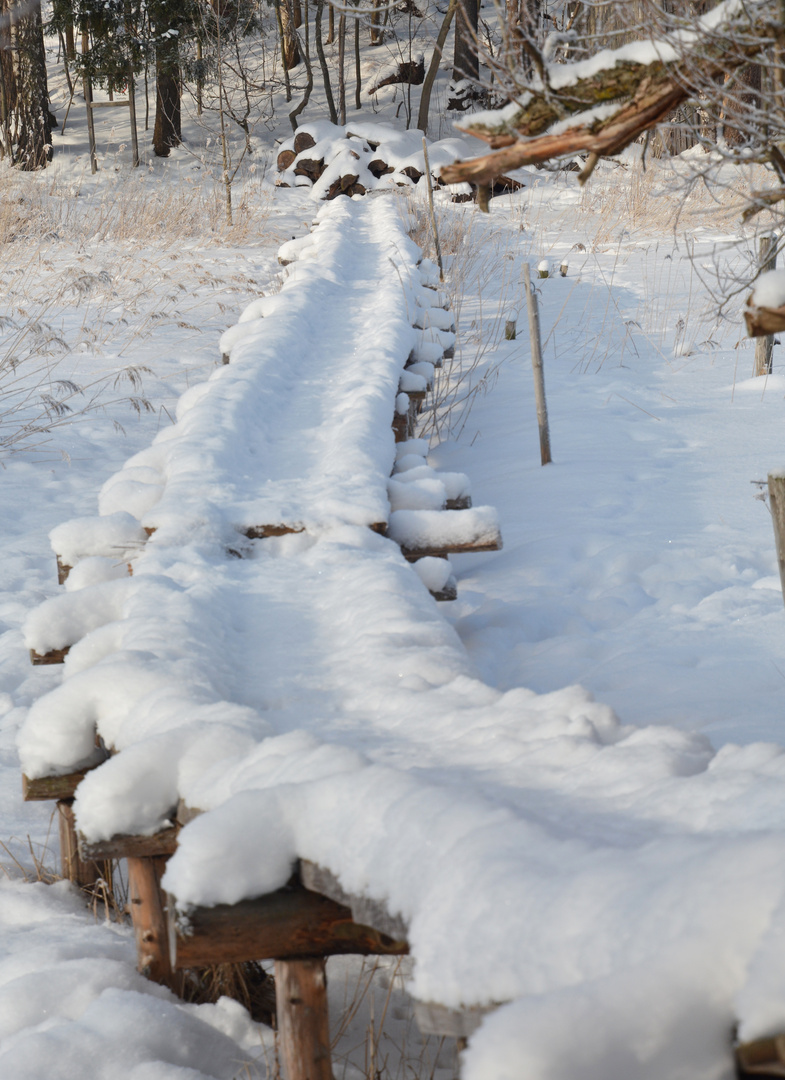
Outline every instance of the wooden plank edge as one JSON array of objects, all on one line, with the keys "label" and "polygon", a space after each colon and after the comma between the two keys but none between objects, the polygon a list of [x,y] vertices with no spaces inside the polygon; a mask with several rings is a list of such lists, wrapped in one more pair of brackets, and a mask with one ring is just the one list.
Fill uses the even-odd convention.
[{"label": "wooden plank edge", "polygon": [[501,536],[493,540],[480,543],[468,543],[436,546],[427,548],[408,548],[402,545],[401,552],[407,560],[413,562],[425,557],[445,557],[451,554],[468,554],[499,551],[503,546]]},{"label": "wooden plank edge", "polygon": [[785,1077],[785,1036],[779,1035],[760,1039],[734,1046],[734,1061],[736,1068],[736,1074],[739,1080],[745,1080],[749,1077]]},{"label": "wooden plank edge", "polygon": [[171,966],[176,969],[274,959],[280,960],[333,955],[404,955],[408,953],[408,942],[390,938],[371,927],[355,923],[349,908],[299,885],[291,885],[267,895],[229,905],[221,904],[210,907],[192,907],[179,912],[173,899],[166,905]]},{"label": "wooden plank edge", "polygon": [[87,773],[97,766],[94,766],[58,776],[49,776],[31,779],[22,773],[22,789],[24,801],[37,801],[70,799],[74,798],[78,785]]},{"label": "wooden plank edge", "polygon": [[415,1019],[422,1035],[434,1035],[459,1039],[467,1039],[477,1030],[485,1017],[497,1008],[497,1004],[486,1006],[476,1006],[463,1009],[451,1009],[434,1002],[414,1001]]},{"label": "wooden plank edge", "polygon": [[299,868],[300,880],[307,889],[325,896],[339,904],[349,908],[355,921],[370,927],[391,938],[398,940],[406,940],[408,936],[408,926],[400,916],[390,914],[383,902],[368,897],[347,893],[342,887],[336,876],[326,868],[311,861],[302,859]]},{"label": "wooden plank edge", "polygon": [[63,663],[70,650],[71,646],[69,645],[61,649],[54,650],[41,654],[32,649],[30,651],[31,664],[34,666],[57,664]]},{"label": "wooden plank edge", "polygon": [[86,861],[94,861],[130,858],[153,858],[171,856],[176,851],[179,826],[175,825],[148,836],[122,834],[118,834],[106,840],[87,842],[80,832],[79,836],[79,856]]}]

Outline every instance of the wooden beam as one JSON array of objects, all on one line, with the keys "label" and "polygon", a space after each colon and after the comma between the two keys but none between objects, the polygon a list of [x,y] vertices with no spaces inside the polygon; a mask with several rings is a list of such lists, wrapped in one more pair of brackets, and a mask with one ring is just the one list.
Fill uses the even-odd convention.
[{"label": "wooden beam", "polygon": [[63,663],[65,657],[69,652],[71,647],[70,645],[58,650],[52,650],[41,655],[31,648],[30,652],[31,662],[34,666],[57,664]]},{"label": "wooden beam", "polygon": [[80,856],[84,859],[108,859],[149,858],[163,856],[171,856],[176,850],[179,825],[159,831],[151,836],[129,835],[119,834],[106,840],[88,843],[80,833],[78,838]]},{"label": "wooden beam", "polygon": [[480,1025],[484,1017],[496,1008],[496,1005],[470,1007],[463,1009],[451,1009],[436,1003],[415,1001],[414,1005],[415,1019],[422,1034],[463,1039],[467,1039]]},{"label": "wooden beam", "polygon": [[785,307],[770,309],[771,308],[748,307],[744,312],[744,316],[747,327],[748,337],[757,338],[785,331]]},{"label": "wooden beam", "polygon": [[166,903],[160,888],[160,879],[167,861],[165,857],[147,858],[132,857],[127,859],[129,902],[137,945],[138,970],[149,979],[170,987],[176,985],[170,958],[168,944]]},{"label": "wooden beam", "polygon": [[738,1045],[734,1051],[737,1077],[741,1080],[755,1077],[766,1078],[785,1077],[785,1036],[780,1035],[756,1040],[752,1042]]},{"label": "wooden beam", "polygon": [[169,945],[172,966],[177,969],[267,959],[293,959],[305,957],[350,954],[405,955],[408,951],[407,943],[390,937],[370,927],[355,923],[349,908],[299,886],[288,886],[271,894],[234,904],[190,909],[185,915],[170,910],[168,921]]},{"label": "wooden beam", "polygon": [[305,527],[302,525],[288,525],[280,523],[276,524],[249,526],[245,527],[241,530],[246,537],[250,539],[261,539],[305,532]]},{"label": "wooden beam", "polygon": [[307,889],[327,897],[336,903],[349,908],[355,922],[366,925],[395,940],[406,941],[408,934],[408,926],[399,915],[391,915],[384,903],[367,897],[348,893],[344,890],[339,881],[329,870],[313,862],[302,859],[300,863],[300,880]]},{"label": "wooden beam", "polygon": [[38,801],[72,799],[80,782],[91,769],[86,768],[78,771],[60,776],[53,776],[31,779],[23,774],[22,780],[23,801]]},{"label": "wooden beam", "polygon": [[480,542],[468,542],[452,544],[443,544],[432,547],[413,547],[401,546],[401,552],[407,560],[413,562],[425,557],[446,557],[451,554],[467,554],[497,551],[502,549],[501,535],[499,534],[491,540]]},{"label": "wooden beam", "polygon": [[287,1080],[333,1080],[330,1050],[330,1039],[325,962],[323,957],[297,960],[275,960],[276,1013],[278,1029]]},{"label": "wooden beam", "polygon": [[60,556],[56,556],[58,580],[58,584],[64,584],[67,579],[70,572],[73,567],[61,561]]}]

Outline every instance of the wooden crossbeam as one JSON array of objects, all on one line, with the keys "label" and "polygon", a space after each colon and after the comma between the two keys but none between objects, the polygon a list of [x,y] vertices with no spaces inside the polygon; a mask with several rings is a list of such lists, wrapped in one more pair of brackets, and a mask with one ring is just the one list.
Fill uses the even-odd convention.
[{"label": "wooden crossbeam", "polygon": [[768,335],[785,331],[785,307],[773,308],[749,307],[743,312],[749,337],[754,338],[763,337]]},{"label": "wooden crossbeam", "polygon": [[79,784],[90,769],[98,766],[94,766],[59,776],[50,776],[32,779],[23,774],[22,779],[23,801],[37,801],[70,799],[74,797]]},{"label": "wooden crossbeam", "polygon": [[435,1035],[465,1040],[478,1028],[487,1014],[495,1009],[497,1005],[468,1007],[463,1009],[451,1009],[436,1003],[416,1001],[414,1005],[415,1018],[422,1035]]},{"label": "wooden crossbeam", "polygon": [[305,531],[305,526],[299,524],[291,525],[281,523],[276,524],[258,525],[244,527],[242,531],[245,536],[250,539],[263,539],[285,535],[301,533]]},{"label": "wooden crossbeam", "polygon": [[32,649],[30,651],[31,662],[33,666],[59,664],[63,663],[70,650],[71,646],[69,645],[61,649],[51,651],[41,654]]},{"label": "wooden crossbeam", "polygon": [[299,885],[291,885],[272,893],[234,904],[192,908],[184,915],[170,910],[168,916],[169,947],[172,966],[177,969],[267,959],[294,959],[307,957],[352,954],[404,955],[409,952],[406,940],[395,940],[371,927],[355,923],[349,908]]},{"label": "wooden crossbeam", "polygon": [[737,1077],[741,1080],[748,1080],[748,1078],[765,1078],[785,1077],[785,1036],[780,1035],[756,1040],[736,1047],[734,1053]]},{"label": "wooden crossbeam", "polygon": [[492,540],[477,542],[470,541],[452,544],[443,544],[432,547],[417,547],[401,546],[402,553],[408,561],[413,562],[425,557],[445,557],[451,554],[468,554],[497,551],[502,549],[502,542],[501,535],[497,534]]},{"label": "wooden crossbeam", "polygon": [[302,859],[299,865],[299,874],[301,882],[307,889],[320,894],[349,909],[355,922],[368,926],[393,939],[405,941],[408,935],[408,928],[404,920],[398,915],[391,915],[384,904],[371,898],[346,892],[336,877],[327,869],[311,861]]},{"label": "wooden crossbeam", "polygon": [[176,851],[179,826],[173,826],[149,836],[129,835],[119,834],[106,840],[87,842],[80,833],[79,837],[79,852],[82,859],[97,860],[162,857],[171,855]]}]

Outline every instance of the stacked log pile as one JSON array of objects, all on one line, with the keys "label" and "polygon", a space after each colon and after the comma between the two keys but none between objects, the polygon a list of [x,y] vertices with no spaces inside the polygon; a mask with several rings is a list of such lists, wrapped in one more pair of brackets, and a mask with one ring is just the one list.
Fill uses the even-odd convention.
[{"label": "stacked log pile", "polygon": [[[278,175],[275,185],[283,188],[302,187],[313,189],[314,196],[329,201],[343,195],[350,197],[381,188],[416,186],[424,176],[425,168],[422,150],[413,149],[413,140],[405,140],[403,147],[395,138],[386,137],[385,125],[359,125],[359,131],[322,124],[314,124],[302,128],[282,145],[277,157]],[[469,184],[447,186],[440,176],[441,166],[456,159],[464,150],[459,140],[449,139],[432,144],[429,153],[433,184],[436,189],[443,189],[452,202],[472,201],[477,195],[477,187]],[[525,185],[507,175],[494,178],[491,194],[498,195],[517,191]]]}]

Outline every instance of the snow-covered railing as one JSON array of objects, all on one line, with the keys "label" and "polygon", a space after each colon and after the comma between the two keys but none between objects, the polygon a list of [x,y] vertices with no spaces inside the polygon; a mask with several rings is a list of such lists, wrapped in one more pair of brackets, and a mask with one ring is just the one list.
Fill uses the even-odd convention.
[{"label": "snow-covered railing", "polygon": [[[499,695],[471,679],[464,650],[428,595],[455,597],[447,552],[498,549],[499,525],[490,507],[472,508],[467,477],[430,467],[427,441],[412,437],[414,418],[455,340],[451,312],[432,265],[420,259],[395,196],[328,204],[309,236],[280,249],[287,276],[279,293],[254,301],[219,343],[226,363],[180,399],[176,422],[107,482],[99,495],[99,517],[74,519],[51,533],[63,591],[30,614],[24,631],[35,662],[63,662],[63,682],[33,705],[18,739],[27,799],[58,798],[65,858],[73,879],[95,880],[90,860],[126,858],[141,970],[174,986],[173,969],[239,958],[285,960],[343,952],[406,952],[413,909],[372,871],[386,843],[369,814],[360,876],[322,846],[329,805],[342,790],[351,806],[377,773],[382,790],[400,782],[383,746],[402,711],[436,717],[456,708],[471,710]],[[315,818],[295,824],[290,806],[274,805],[284,789],[314,798]],[[313,888],[315,876],[344,885],[349,904]],[[297,866],[311,867],[292,885]],[[351,917],[359,903],[366,921]]]}]

